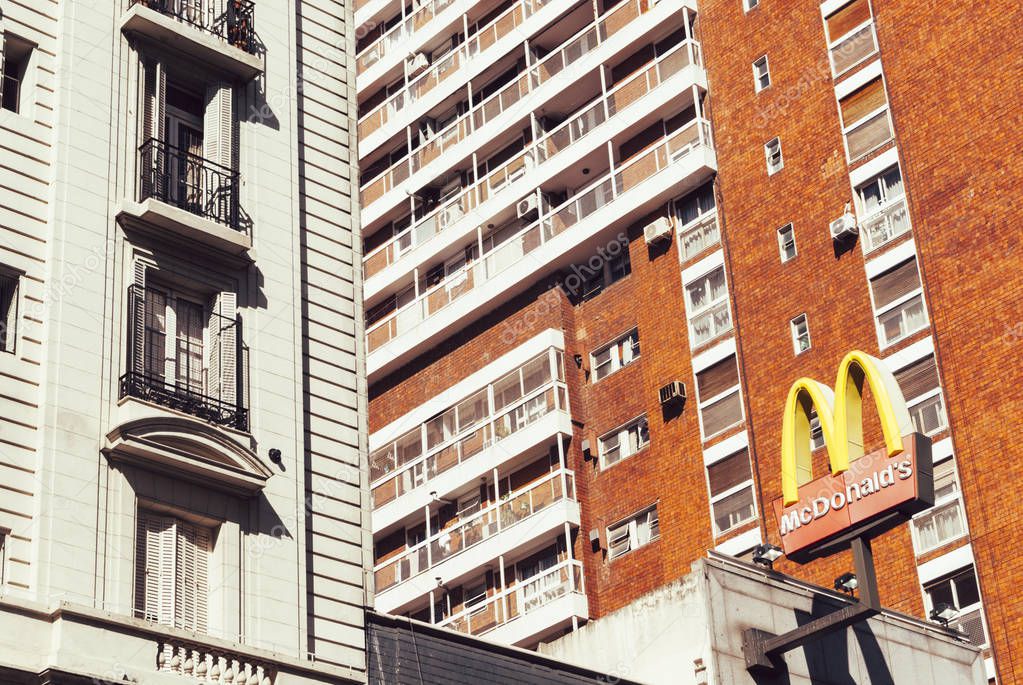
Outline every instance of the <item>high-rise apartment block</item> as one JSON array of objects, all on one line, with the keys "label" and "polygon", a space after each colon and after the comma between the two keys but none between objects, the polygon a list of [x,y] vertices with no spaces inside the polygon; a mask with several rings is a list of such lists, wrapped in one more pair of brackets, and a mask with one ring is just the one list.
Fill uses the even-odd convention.
[{"label": "high-rise apartment block", "polygon": [[[357,92],[376,608],[521,646],[533,646],[606,614],[683,575],[709,548],[741,557],[759,543],[778,541],[771,502],[781,495],[779,447],[783,404],[791,382],[803,375],[829,380],[846,351],[859,348],[884,360],[899,380],[917,429],[933,439],[936,505],[875,541],[884,604],[924,618],[943,603],[959,612],[955,624],[986,652],[989,675],[1004,683],[1023,682],[1012,655],[1023,621],[1012,560],[1023,539],[1015,490],[1022,474],[1012,434],[1023,399],[1012,360],[1023,336],[1011,195],[1023,175],[1012,93],[1019,62],[1008,39],[1021,12],[991,3],[941,4],[869,0],[611,0],[430,1],[363,0],[355,7]],[[802,567],[782,562],[778,568],[828,586],[853,563],[842,555]],[[963,55],[986,70],[982,79],[962,76]],[[876,419],[867,416],[866,433],[878,436]],[[814,453],[819,473],[827,461],[823,450]],[[818,428],[811,446],[824,447]]]}]

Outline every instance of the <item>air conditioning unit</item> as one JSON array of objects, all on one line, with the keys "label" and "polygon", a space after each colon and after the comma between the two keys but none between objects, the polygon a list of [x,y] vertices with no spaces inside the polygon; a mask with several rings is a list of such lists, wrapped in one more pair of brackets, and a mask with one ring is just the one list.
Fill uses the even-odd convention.
[{"label": "air conditioning unit", "polygon": [[845,212],[842,216],[830,223],[830,233],[833,240],[839,240],[858,234],[858,228],[855,215],[852,213],[849,205],[847,205]]},{"label": "air conditioning unit", "polygon": [[687,397],[685,383],[678,381],[673,381],[660,388],[659,393],[659,398],[661,406],[678,407],[684,405]]},{"label": "air conditioning unit", "polygon": [[532,194],[522,199],[517,203],[516,208],[517,217],[520,219],[525,219],[538,210],[538,199],[536,194]]},{"label": "air conditioning unit", "polygon": [[416,53],[407,59],[408,72],[409,79],[419,74],[429,67],[429,62],[425,54],[421,53]]},{"label": "air conditioning unit", "polygon": [[672,226],[670,220],[665,217],[660,217],[644,227],[644,237],[647,244],[651,245],[670,240],[672,231]]},{"label": "air conditioning unit", "polygon": [[444,226],[448,226],[456,222],[464,216],[464,212],[460,204],[454,204],[442,210],[441,217],[441,221]]}]

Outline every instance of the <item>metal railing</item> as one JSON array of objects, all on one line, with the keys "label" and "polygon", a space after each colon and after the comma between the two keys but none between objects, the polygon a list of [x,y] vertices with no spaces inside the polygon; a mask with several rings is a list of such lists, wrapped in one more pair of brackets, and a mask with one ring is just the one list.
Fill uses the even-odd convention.
[{"label": "metal railing", "polygon": [[550,413],[568,410],[567,387],[561,380],[547,383],[514,405],[488,416],[469,430],[463,431],[450,440],[429,451],[426,455],[401,466],[399,471],[379,473],[381,465],[371,462],[371,477],[378,481],[372,486],[373,507],[378,508],[417,488],[424,486],[439,475],[454,467],[471,459],[502,440],[535,423]]},{"label": "metal railing", "polygon": [[897,199],[886,203],[874,211],[871,215],[860,222],[863,247],[864,253],[868,253],[880,247],[910,230],[910,222],[904,195]]},{"label": "metal railing", "polygon": [[257,45],[254,22],[254,2],[250,0],[130,0],[130,6],[138,5],[147,7],[206,33],[219,37],[228,43],[250,54],[257,54]]},{"label": "metal railing", "polygon": [[482,603],[471,606],[437,623],[441,627],[445,627],[469,635],[481,635],[567,595],[574,593],[585,594],[583,567],[579,560],[566,560],[549,569],[502,590]]},{"label": "metal railing", "polygon": [[702,119],[695,119],[678,131],[605,175],[498,246],[422,293],[409,303],[374,322],[367,329],[367,345],[370,353],[418,324],[455,300],[513,266],[558,235],[612,202],[621,194],[631,190],[661,171],[685,158],[696,148],[712,144],[709,123]]},{"label": "metal railing", "polygon": [[[503,88],[472,108],[471,113],[476,128],[491,120],[525,95],[541,85],[592,50],[631,21],[650,9],[649,0],[627,0],[618,4],[535,64],[530,66],[517,78]],[[420,84],[431,71],[427,71],[400,91],[392,95],[359,119],[358,128],[360,139],[364,139],[389,121],[391,117],[416,100],[427,91]],[[536,0],[529,3],[531,14],[544,4]],[[508,12],[528,6],[524,4],[512,6]],[[503,15],[490,24],[495,27]],[[479,49],[490,47],[478,42]],[[511,31],[517,23],[506,29]],[[472,40],[478,40],[479,33]]]},{"label": "metal railing", "polygon": [[[367,279],[393,263],[410,248],[434,237],[510,182],[519,179],[526,170],[550,159],[649,93],[690,64],[700,64],[699,44],[690,40],[682,43],[593,101],[580,108],[576,113],[529,145],[519,154],[465,188],[457,195],[422,216],[412,218],[412,225],[369,253],[364,259],[364,275]],[[452,145],[463,140],[473,131],[471,112],[450,125],[427,144],[393,165],[382,175],[366,184],[361,192],[364,207],[424,167]]]},{"label": "metal railing", "polygon": [[375,586],[378,593],[400,584],[473,546],[502,532],[559,501],[576,499],[574,473],[565,469],[558,469],[540,480],[511,493],[502,493],[499,501],[489,505],[469,518],[447,529],[436,532],[420,543],[396,557],[376,565],[374,569]]},{"label": "metal railing", "polygon": [[421,5],[401,21],[389,29],[373,42],[358,52],[356,60],[357,74],[360,74],[387,55],[394,48],[402,49],[406,42],[415,32],[420,30],[442,11],[452,4],[455,0],[432,0]]},{"label": "metal railing", "polygon": [[203,369],[200,378],[175,378],[173,373],[167,374],[166,349],[159,349],[165,338],[175,336],[174,331],[147,331],[147,322],[164,315],[148,306],[144,287],[130,286],[128,293],[128,321],[127,370],[120,380],[120,397],[133,397],[183,412],[212,423],[244,431],[249,428],[249,413],[245,403],[248,395],[247,351],[242,342],[240,319],[232,320],[210,312],[206,329],[207,347],[203,351]]},{"label": "metal railing", "polygon": [[230,227],[236,230],[242,230],[238,201],[239,175],[236,171],[160,140],[148,139],[139,149],[139,202],[151,198],[167,203],[196,215]]}]

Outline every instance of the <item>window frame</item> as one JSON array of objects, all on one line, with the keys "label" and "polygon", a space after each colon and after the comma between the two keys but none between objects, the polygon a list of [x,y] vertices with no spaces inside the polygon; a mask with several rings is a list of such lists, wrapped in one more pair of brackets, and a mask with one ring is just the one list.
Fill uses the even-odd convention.
[{"label": "window frame", "polygon": [[[745,422],[745,408],[743,399],[742,382],[741,374],[739,370],[737,354],[733,352],[699,370],[694,370],[694,386],[697,397],[697,411],[701,437],[701,442],[705,443],[711,439],[724,434]],[[711,368],[717,364],[729,358],[733,359],[736,369],[736,384],[708,398],[703,398],[700,391],[699,374]],[[707,434],[704,424],[703,412],[706,407],[716,404],[732,394],[737,394],[740,411],[739,419],[735,422],[726,426],[711,434]]]},{"label": "window frame", "polygon": [[748,13],[758,8],[760,4],[760,0],[743,0],[743,4],[744,12]]},{"label": "window frame", "polygon": [[[700,275],[691,279],[683,284],[684,300],[690,344],[690,349],[696,349],[702,347],[727,334],[734,330],[734,320],[732,316],[728,275],[723,263],[713,266]],[[726,304],[729,321],[728,326],[719,331],[715,331],[711,336],[701,341],[697,342],[693,326],[694,320],[703,316],[722,304]],[[690,288],[700,283],[705,285],[708,295],[710,294],[709,281],[711,276],[717,271],[721,271],[723,283],[723,296],[709,301],[697,310],[691,305]]]},{"label": "window frame", "polygon": [[[886,80],[883,72],[847,94],[841,98],[836,97],[844,147],[848,164],[855,164],[865,159],[887,145],[895,143],[896,137],[893,120],[891,115],[890,100],[888,96]],[[885,98],[884,105],[868,112],[853,123],[848,125],[842,112],[842,101],[865,88],[875,81],[879,82]],[[849,134],[866,125],[882,114],[885,116],[888,125],[889,137],[867,150],[853,157],[850,150],[849,139]]]},{"label": "window frame", "polygon": [[[10,286],[10,292],[0,289],[0,296],[9,297],[9,301],[0,302],[0,354],[9,354],[16,357],[18,351],[18,332],[20,320],[20,306],[22,298],[22,279],[23,273],[3,268],[0,268],[0,281],[8,281]],[[14,324],[8,327],[8,323]]]},{"label": "window frame", "polygon": [[[933,465],[935,472],[946,464],[951,467],[952,484],[954,488],[952,492],[940,497],[936,495],[934,504],[930,507],[912,517],[910,528],[915,555],[919,557],[968,536],[969,532],[968,523],[965,516],[964,506],[957,465],[954,455],[949,454],[947,458],[941,459]],[[947,539],[938,541],[935,545],[924,545],[921,539],[922,534],[920,530],[921,521],[926,520],[931,521],[938,512],[945,508],[955,508],[961,529],[960,533]]]},{"label": "window frame", "polygon": [[[878,54],[879,48],[872,6],[868,0],[867,6],[870,11],[870,18],[841,35],[833,38],[828,29],[828,20],[856,0],[851,0],[827,15],[823,17],[824,29],[831,72],[834,80],[849,73],[861,65],[872,59]],[[840,71],[837,70],[833,57],[835,48],[844,42],[850,37],[860,32],[869,25],[874,48],[870,52]]]},{"label": "window frame", "polygon": [[[751,63],[755,89],[755,93],[759,93],[772,86],[769,63],[769,59],[767,54],[763,54]],[[760,70],[762,62],[762,73]]]},{"label": "window frame", "polygon": [[[632,364],[639,360],[641,355],[639,334],[638,336],[638,326],[590,352],[590,367],[592,379],[591,383],[596,383]],[[597,356],[605,352],[610,352],[608,360],[605,364],[609,365],[611,369],[602,375],[598,375],[597,370],[599,366],[597,362]],[[626,344],[629,340],[633,340],[629,346],[631,356],[628,362],[624,361]]]},{"label": "window frame", "polygon": [[[868,278],[868,286],[876,331],[880,349],[884,350],[902,342],[930,326],[929,309],[923,294],[922,276],[916,254],[897,263],[872,277]],[[878,310],[874,290],[874,281],[902,266],[910,261],[915,261],[917,270],[918,282],[917,288],[903,295]],[[898,337],[887,341],[884,334],[884,328],[881,322],[881,317],[901,307],[916,298],[920,299],[924,317],[924,324],[913,330],[904,333]]]},{"label": "window frame", "polygon": [[[756,495],[752,461],[748,445],[733,451],[710,463],[704,464],[704,473],[707,489],[712,532],[715,539],[726,535],[759,518],[759,508]],[[746,480],[716,494],[712,491],[710,481],[710,468],[744,451],[746,452],[746,458],[750,473],[750,477]],[[744,519],[725,529],[719,529],[716,512],[715,505],[744,490],[748,488],[751,492],[752,508],[752,514],[749,518]]]},{"label": "window frame", "polygon": [[[983,598],[980,587],[975,560],[939,577],[921,584],[925,610],[929,614],[935,607],[929,590],[947,582],[953,598],[954,608],[960,613],[955,622],[956,624],[964,615],[978,610],[984,634],[985,642],[975,646],[981,649],[990,648],[990,638]],[[954,579],[968,571],[972,571],[978,597],[978,601],[965,606],[959,606],[958,592]]]},{"label": "window frame", "polygon": [[[765,157],[768,176],[772,176],[784,169],[784,160],[781,140],[779,136],[775,136],[769,140],[764,145]],[[776,167],[772,167],[772,146],[777,145],[777,151],[778,163]]]},{"label": "window frame", "polygon": [[[602,472],[640,453],[649,447],[651,443],[648,416],[644,413],[602,434],[597,440],[599,463]],[[608,464],[606,456],[608,451],[604,444],[613,437],[617,439],[617,443],[615,447],[618,451],[619,457],[614,461]],[[637,448],[631,452],[629,437],[633,429],[637,429]],[[646,428],[646,441],[641,440],[644,432],[639,427],[645,424]]]},{"label": "window frame", "polygon": [[[804,312],[792,318],[789,322],[793,345],[793,349],[796,357],[808,351],[812,348],[812,340],[809,327],[807,314]],[[799,332],[800,320],[805,332],[801,334]],[[801,346],[801,340],[805,335],[805,346]]]},{"label": "window frame", "polygon": [[[790,222],[776,229],[776,235],[781,263],[784,264],[794,260],[798,255],[798,250],[794,230],[794,224]],[[787,257],[785,246],[790,242],[791,244],[791,255]],[[786,231],[790,237],[787,241],[784,237]]]},{"label": "window frame", "polygon": [[[606,529],[607,551],[607,559],[609,563],[626,555],[631,552],[646,546],[660,539],[660,532],[658,502],[610,525]],[[615,554],[611,541],[617,538],[621,538],[628,542],[627,548]],[[643,523],[648,529],[648,536],[645,542],[640,541],[639,531],[641,518],[645,519]],[[656,533],[649,533],[649,529],[653,529],[652,522],[656,525]],[[625,534],[623,539],[621,533]]]},{"label": "window frame", "polygon": [[[861,228],[861,232],[865,232],[864,225],[886,215],[901,203],[905,212],[905,229],[892,235],[884,241],[876,243],[868,237],[863,241],[863,250],[865,255],[875,252],[883,247],[891,244],[899,238],[912,233],[912,222],[909,211],[904,177],[901,170],[901,165],[897,161],[854,188],[854,195],[857,212],[858,223]],[[887,189],[883,178],[893,170],[899,174],[901,192],[898,196],[888,197]],[[874,187],[878,189],[881,200],[876,208],[867,213],[864,191],[870,187]]]}]

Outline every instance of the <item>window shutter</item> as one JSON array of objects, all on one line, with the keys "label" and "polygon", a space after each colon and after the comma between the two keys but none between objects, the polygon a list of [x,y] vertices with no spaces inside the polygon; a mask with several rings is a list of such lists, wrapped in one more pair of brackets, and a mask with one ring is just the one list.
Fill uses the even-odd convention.
[{"label": "window shutter", "polygon": [[140,511],[138,520],[136,550],[136,612],[141,618],[167,625],[173,625],[174,616],[173,609],[175,562],[174,557],[174,519],[147,512]]},{"label": "window shutter", "polygon": [[207,86],[204,122],[204,158],[229,169],[233,167],[233,86],[226,82],[218,82]]},{"label": "window shutter", "polygon": [[709,436],[715,435],[726,428],[739,422],[742,418],[742,411],[740,393],[736,391],[712,404],[701,408],[700,413],[703,423],[704,435]]},{"label": "window shutter", "polygon": [[900,371],[896,374],[896,378],[905,398],[911,400],[935,389],[939,386],[939,381],[934,356],[929,356],[920,360]]},{"label": "window shutter", "polygon": [[175,597],[174,626],[205,633],[207,626],[207,617],[209,530],[178,520],[177,525],[175,571],[178,591]]},{"label": "window shutter", "polygon": [[829,41],[835,41],[848,33],[871,18],[871,11],[867,0],[854,0],[830,16],[826,19]]},{"label": "window shutter", "polygon": [[735,356],[729,357],[698,373],[697,382],[700,401],[704,401],[721,393],[738,384],[738,374]]},{"label": "window shutter", "polygon": [[209,319],[208,336],[210,341],[208,366],[207,393],[227,404],[237,403],[238,365],[238,347],[239,341],[237,321],[236,292],[222,292],[215,296]]},{"label": "window shutter", "polygon": [[744,449],[728,457],[707,467],[711,495],[715,496],[751,479],[751,471],[750,462],[747,450]]},{"label": "window shutter", "polygon": [[143,63],[144,77],[143,129],[140,136],[143,143],[152,138],[161,141],[165,140],[166,73],[162,63],[156,60],[150,59]]},{"label": "window shutter", "polygon": [[840,105],[843,124],[847,128],[863,119],[869,114],[886,105],[887,101],[882,79],[877,77],[841,100]]},{"label": "window shutter", "polygon": [[[2,102],[3,89],[5,81],[2,77],[4,73],[5,41],[5,33],[0,22],[0,102]],[[2,19],[2,15],[0,15],[0,19]]]},{"label": "window shutter", "polygon": [[876,309],[882,309],[893,302],[919,288],[921,286],[915,258],[903,263],[871,280],[870,283],[874,298]]},{"label": "window shutter", "polygon": [[4,327],[0,331],[0,351],[14,353],[16,345],[19,295],[19,280],[17,276],[0,276],[0,321]]},{"label": "window shutter", "polygon": [[134,288],[129,297],[130,321],[129,328],[131,332],[131,352],[130,371],[139,374],[144,374],[146,370],[145,349],[145,333],[147,300],[146,291],[146,264],[136,259],[134,265]]}]

